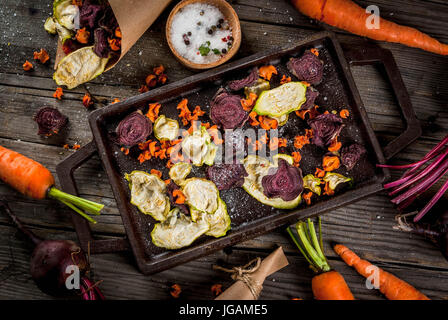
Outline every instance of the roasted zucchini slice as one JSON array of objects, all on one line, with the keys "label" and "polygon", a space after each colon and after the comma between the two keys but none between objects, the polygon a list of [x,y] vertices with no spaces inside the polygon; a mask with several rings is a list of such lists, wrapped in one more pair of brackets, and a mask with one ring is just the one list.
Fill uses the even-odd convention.
[{"label": "roasted zucchini slice", "polygon": [[195,223],[189,217],[180,212],[179,208],[174,208],[169,214],[167,218],[164,222],[158,223],[155,225],[151,233],[152,243],[157,246],[168,249],[179,249],[190,245],[198,238],[209,230],[209,225],[204,219],[198,219]]},{"label": "roasted zucchini slice", "polygon": [[219,192],[215,184],[211,181],[206,179],[200,178],[190,178],[185,181],[182,187],[182,191],[186,198],[186,203],[193,209],[207,213],[213,213],[217,210],[218,206]]},{"label": "roasted zucchini slice", "polygon": [[170,202],[169,198],[166,194],[166,185],[158,176],[141,171],[132,171],[131,173],[125,175],[125,179],[129,182],[129,186],[131,193],[131,204],[135,205],[142,213],[152,216],[155,220],[164,221],[169,213],[170,207]]},{"label": "roasted zucchini slice", "polygon": [[160,141],[169,140],[169,141],[173,140],[177,138],[179,133],[179,125],[177,120],[172,119],[168,118],[163,115],[161,115],[155,120],[154,127],[154,134],[156,138]]}]

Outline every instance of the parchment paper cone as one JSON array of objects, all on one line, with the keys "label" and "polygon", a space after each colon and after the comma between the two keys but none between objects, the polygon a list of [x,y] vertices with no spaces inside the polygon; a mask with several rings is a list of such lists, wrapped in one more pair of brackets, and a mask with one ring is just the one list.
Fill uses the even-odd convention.
[{"label": "parchment paper cone", "polygon": [[[169,4],[173,0],[109,0],[109,2],[122,32],[121,49],[121,54],[119,58],[115,63],[108,65],[105,71],[107,71],[114,67],[151,25]],[[62,43],[58,40],[58,45],[54,69],[56,69],[59,62],[65,55],[62,49]]]},{"label": "parchment paper cone", "polygon": [[[262,285],[265,279],[270,275],[274,273],[283,268],[289,264],[287,259],[283,252],[282,247],[280,247],[277,249],[267,257],[263,259],[258,269],[254,272],[249,275],[252,280],[260,285]],[[255,298],[248,286],[242,281],[238,280],[231,286],[215,299],[218,300],[255,300]]]}]

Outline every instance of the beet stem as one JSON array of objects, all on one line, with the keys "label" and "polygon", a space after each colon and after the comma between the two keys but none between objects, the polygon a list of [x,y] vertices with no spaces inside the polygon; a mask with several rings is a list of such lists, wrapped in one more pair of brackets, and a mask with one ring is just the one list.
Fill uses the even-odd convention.
[{"label": "beet stem", "polygon": [[8,215],[19,230],[23,233],[36,245],[37,245],[44,240],[43,239],[34,234],[32,231],[25,227],[15,214],[14,214],[5,201],[0,200],[0,207],[3,207]]},{"label": "beet stem", "polygon": [[448,189],[448,179],[439,190],[433,197],[425,206],[414,218],[414,222],[418,222],[422,217],[426,215],[426,214],[434,205],[443,195]]}]

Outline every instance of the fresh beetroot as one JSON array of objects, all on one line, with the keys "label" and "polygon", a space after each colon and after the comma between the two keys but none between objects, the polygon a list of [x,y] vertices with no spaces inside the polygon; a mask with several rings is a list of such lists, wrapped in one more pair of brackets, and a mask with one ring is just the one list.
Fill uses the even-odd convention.
[{"label": "fresh beetroot", "polygon": [[66,280],[72,274],[73,270],[70,266],[75,266],[79,268],[80,289],[82,293],[87,292],[81,296],[86,300],[105,299],[98,287],[89,280],[87,276],[89,269],[89,261],[82,249],[74,242],[70,240],[44,240],[37,236],[23,225],[6,203],[0,200],[0,207],[3,207],[5,211],[20,231],[21,231],[34,243],[35,247],[31,257],[30,268],[30,272],[32,277],[40,289],[44,292],[51,295],[66,295],[71,292],[66,285]]},{"label": "fresh beetroot", "polygon": [[403,214],[396,216],[397,225],[393,228],[402,231],[409,232],[423,236],[438,246],[440,250],[444,257],[448,260],[448,211],[445,211],[436,221],[431,223],[427,222],[419,222],[407,221],[407,218],[416,214],[416,212],[405,214]]}]

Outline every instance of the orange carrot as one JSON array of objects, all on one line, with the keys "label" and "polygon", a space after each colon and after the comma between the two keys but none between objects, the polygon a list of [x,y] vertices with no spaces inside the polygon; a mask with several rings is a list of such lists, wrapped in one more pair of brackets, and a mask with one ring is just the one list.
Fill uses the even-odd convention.
[{"label": "orange carrot", "polygon": [[303,198],[304,201],[305,199],[306,204],[309,205],[311,204],[311,199],[313,194],[314,193],[310,191],[310,192],[303,194],[302,198]]},{"label": "orange carrot", "polygon": [[175,189],[173,192],[173,196],[176,200],[175,201],[176,204],[181,204],[185,203],[186,198],[182,191],[179,189]]},{"label": "orange carrot", "polygon": [[296,136],[294,139],[294,147],[298,149],[302,149],[303,147],[304,146],[310,143],[308,136],[304,135],[300,135],[302,136]]},{"label": "orange carrot", "polygon": [[294,162],[294,166],[298,167],[300,163],[301,159],[302,158],[300,153],[298,152],[292,152],[291,155],[293,156]]},{"label": "orange carrot", "polygon": [[120,38],[121,40],[122,36],[122,33],[120,27],[118,27],[116,28],[114,33],[116,38]]},{"label": "orange carrot", "polygon": [[44,64],[45,63],[50,59],[48,54],[46,50],[42,48],[41,49],[39,52],[34,51],[36,52],[33,53],[33,57],[35,60],[39,60],[40,62]]},{"label": "orange carrot", "polygon": [[267,66],[263,66],[259,68],[259,76],[269,81],[271,78],[273,74],[278,74],[277,70],[273,65],[269,65]]},{"label": "orange carrot", "polygon": [[310,265],[310,267],[316,274],[312,280],[312,289],[314,297],[318,300],[354,300],[354,297],[341,274],[336,271],[332,270],[324,254],[322,243],[321,221],[318,217],[319,237],[317,236],[313,221],[308,218],[307,221],[300,221],[295,225],[296,231],[295,234],[290,226],[286,229],[293,241]]},{"label": "orange carrot", "polygon": [[319,168],[316,168],[315,174],[314,175],[319,178],[323,178],[325,175],[325,171]]},{"label": "orange carrot", "polygon": [[153,104],[149,104],[149,108],[147,113],[146,114],[146,115],[153,123],[158,118],[160,107],[161,109],[161,104],[159,103],[151,103]]},{"label": "orange carrot", "polygon": [[251,92],[249,95],[248,99],[241,99],[241,104],[244,110],[248,112],[250,112],[252,109],[257,98],[257,94]]},{"label": "orange carrot", "polygon": [[39,163],[12,150],[0,146],[0,179],[26,196],[36,199],[45,199],[47,196],[58,200],[71,208],[83,216],[90,221],[95,223],[95,221],[79,209],[85,210],[93,214],[99,214],[101,210],[104,206],[91,201],[82,199],[72,195],[62,192],[54,187],[55,181],[51,172]]},{"label": "orange carrot", "polygon": [[318,49],[314,48],[313,48],[309,51],[312,51],[310,52],[317,56],[319,56],[319,52]]},{"label": "orange carrot", "polygon": [[346,119],[349,115],[350,114],[348,110],[346,109],[342,109],[339,114],[341,118],[342,118]]},{"label": "orange carrot", "polygon": [[119,39],[115,39],[116,38],[112,39],[108,39],[109,45],[110,49],[114,51],[119,51],[121,47],[121,41]]},{"label": "orange carrot", "polygon": [[23,63],[23,67],[24,71],[28,71],[32,69],[33,69],[33,67],[32,63],[27,60],[26,60],[24,64]]},{"label": "orange carrot", "polygon": [[286,75],[283,75],[280,81],[280,84],[284,84],[290,82],[291,82],[291,77],[286,77]]},{"label": "orange carrot", "polygon": [[85,94],[82,100],[83,105],[87,108],[88,108],[93,105],[93,100],[92,102],[91,95],[89,93],[85,93]]},{"label": "orange carrot", "polygon": [[63,95],[63,89],[60,87],[58,87],[53,94],[53,97],[59,99],[57,100],[61,100],[61,99]]},{"label": "orange carrot", "polygon": [[152,88],[156,86],[157,82],[157,79],[155,75],[153,74],[151,74],[146,77],[145,82],[148,88]]},{"label": "orange carrot", "polygon": [[372,14],[366,12],[363,8],[359,6],[350,0],[291,0],[293,5],[301,12],[310,17],[355,34],[371,38],[375,40],[400,43],[408,46],[422,49],[431,52],[443,55],[448,55],[448,45],[441,43],[437,40],[413,28],[396,24],[390,21],[380,18],[379,28],[369,28],[370,26],[367,22],[368,17]]},{"label": "orange carrot", "polygon": [[153,73],[158,76],[164,73],[165,69],[166,68],[162,65],[160,65],[158,66],[153,68]]},{"label": "orange carrot", "polygon": [[160,178],[162,177],[162,172],[159,172],[161,171],[155,169],[151,169],[150,172],[151,174],[155,175]]},{"label": "orange carrot", "polygon": [[86,30],[86,28],[85,27],[78,30],[75,36],[75,38],[79,43],[86,44],[88,43],[90,35],[90,32]]},{"label": "orange carrot", "polygon": [[336,152],[337,151],[341,148],[342,144],[337,140],[337,136],[331,143],[329,147],[328,146],[328,151],[332,152]]},{"label": "orange carrot", "polygon": [[358,273],[367,278],[371,277],[373,273],[377,270],[379,278],[378,280],[379,290],[390,300],[431,300],[409,284],[393,275],[373,265],[368,261],[362,259],[344,245],[336,244],[333,249],[343,260],[348,265],[355,268]]},{"label": "orange carrot", "polygon": [[336,156],[324,156],[323,159],[323,169],[326,171],[330,172],[335,170],[339,168],[340,166],[340,161],[338,157]]}]

